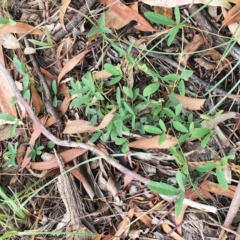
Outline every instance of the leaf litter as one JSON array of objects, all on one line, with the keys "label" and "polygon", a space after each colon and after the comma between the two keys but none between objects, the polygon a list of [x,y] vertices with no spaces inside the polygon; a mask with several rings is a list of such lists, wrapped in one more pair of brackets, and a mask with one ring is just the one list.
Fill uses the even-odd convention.
[{"label": "leaf litter", "polygon": [[[218,237],[216,229],[224,231],[229,240],[239,234],[229,228],[237,229],[237,222],[229,223],[226,210],[221,206],[229,206],[229,211],[237,214],[238,208],[233,204],[238,192],[237,186],[239,170],[239,95],[237,90],[239,75],[238,57],[240,53],[238,42],[239,3],[231,1],[161,1],[143,0],[144,4],[101,0],[102,5],[89,5],[74,1],[53,2],[35,1],[26,1],[22,4],[8,3],[0,18],[0,61],[10,73],[28,104],[45,127],[57,137],[64,140],[65,147],[57,145],[42,134],[42,127],[33,123],[26,105],[17,103],[5,72],[0,71],[1,82],[0,111],[8,114],[1,121],[1,169],[0,176],[2,197],[0,223],[3,227],[0,234],[10,234],[10,239],[20,239],[11,230],[16,229],[24,236],[24,230],[33,230],[41,235],[45,230],[47,239],[56,239],[52,232],[61,230],[64,239],[100,239],[135,239],[145,237],[154,239],[194,239]],[[190,13],[187,4],[208,4],[215,13],[223,12],[223,16],[208,16],[215,32],[203,27]],[[14,206],[6,208],[5,201],[12,199],[30,211],[24,217],[32,221],[32,226],[14,216]],[[95,147],[113,158],[117,168],[105,161],[102,154],[94,154]],[[86,149],[71,147],[72,141],[88,144]],[[212,90],[193,80],[195,75],[204,80]],[[213,90],[218,86],[228,94],[218,95]],[[235,55],[230,53],[230,47],[220,48],[227,38],[227,46],[231,45]],[[25,45],[23,38],[33,40],[30,48]],[[55,127],[58,121],[64,122],[64,130]],[[65,31],[59,42],[57,35],[61,28]],[[48,108],[48,100],[56,111],[55,115]],[[34,68],[31,61],[36,61],[40,70]],[[83,21],[77,22],[80,14],[85,17]],[[29,54],[33,54],[37,58],[29,60]],[[159,58],[162,53],[167,60]],[[217,105],[224,97],[228,99]],[[76,27],[69,29],[68,24]],[[38,238],[33,236],[24,239]]]}]

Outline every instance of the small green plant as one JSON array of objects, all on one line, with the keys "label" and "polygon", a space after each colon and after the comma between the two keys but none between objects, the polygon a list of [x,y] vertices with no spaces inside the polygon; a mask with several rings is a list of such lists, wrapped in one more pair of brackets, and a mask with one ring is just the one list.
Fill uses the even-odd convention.
[{"label": "small green plant", "polygon": [[28,156],[29,157],[33,159],[34,161],[37,156],[42,154],[42,150],[45,148],[43,146],[39,146],[37,142],[35,145],[36,146],[30,146],[31,151]]},{"label": "small green plant", "polygon": [[52,84],[53,98],[53,102],[52,103],[54,107],[57,107],[57,84],[55,79],[53,82],[52,80]]},{"label": "small green plant", "polygon": [[8,159],[7,162],[5,162],[2,166],[3,168],[7,166],[10,166],[17,167],[17,163],[16,165],[15,160],[17,155],[17,151],[18,143],[14,143],[14,144],[10,142],[8,142],[8,145],[7,150],[3,155],[4,158]]},{"label": "small green plant", "polygon": [[[16,56],[14,56],[13,61],[15,67],[19,73],[23,75],[22,81],[23,83],[23,90],[21,92],[23,97],[27,100],[29,100],[31,95],[30,92],[30,76],[27,71],[23,62],[19,60]],[[16,98],[13,99],[15,100],[11,101],[14,103],[16,102]]]},{"label": "small green plant", "polygon": [[9,135],[10,137],[14,136],[14,135],[16,131],[17,126],[21,124],[24,124],[20,120],[4,112],[2,113],[0,113],[0,125],[5,124],[11,124],[12,126],[9,131]]}]

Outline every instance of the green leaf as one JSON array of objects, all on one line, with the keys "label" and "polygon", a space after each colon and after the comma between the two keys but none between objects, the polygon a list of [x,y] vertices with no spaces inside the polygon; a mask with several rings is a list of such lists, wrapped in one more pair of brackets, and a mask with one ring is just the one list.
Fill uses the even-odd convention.
[{"label": "green leaf", "polygon": [[190,78],[193,74],[193,71],[192,70],[184,69],[183,70],[181,73],[181,77],[182,79],[186,79]]},{"label": "green leaf", "polygon": [[56,95],[57,93],[57,87],[56,80],[53,80],[52,83],[52,89],[54,94]]},{"label": "green leaf", "polygon": [[117,51],[124,56],[128,55],[127,54],[127,52],[123,50],[124,49],[120,47],[113,42],[111,42],[112,47]]},{"label": "green leaf", "polygon": [[13,62],[15,67],[19,73],[24,75],[25,73],[25,69],[23,64],[15,55],[13,58]]},{"label": "green leaf", "polygon": [[160,119],[159,121],[159,125],[163,132],[166,132],[167,130],[164,122]]},{"label": "green leaf", "polygon": [[94,96],[99,100],[104,100],[104,98],[100,92],[95,92]]},{"label": "green leaf", "polygon": [[189,133],[191,133],[192,134],[194,130],[194,122],[190,122],[189,129]]},{"label": "green leaf", "polygon": [[112,30],[111,29],[107,27],[103,27],[102,30],[103,33],[108,34],[112,34]]},{"label": "green leaf", "polygon": [[205,148],[207,145],[210,139],[211,135],[210,133],[206,135],[201,142],[201,146]]},{"label": "green leaf", "polygon": [[164,81],[177,81],[181,79],[181,76],[177,74],[169,74],[165,76],[162,78]]},{"label": "green leaf", "polygon": [[171,185],[161,182],[150,181],[147,185],[148,188],[153,191],[159,194],[162,194],[167,196],[171,196],[178,195],[179,193],[178,189]]},{"label": "green leaf", "polygon": [[15,135],[16,129],[19,123],[19,120],[18,120],[13,124],[15,125],[12,125],[9,131],[9,136],[12,137]]},{"label": "green leaf", "polygon": [[164,132],[162,133],[161,134],[161,135],[158,140],[158,145],[161,145],[166,139],[166,133]]},{"label": "green leaf", "polygon": [[25,90],[24,92],[23,90],[23,95],[24,99],[29,100],[31,95],[30,94],[30,90]]},{"label": "green leaf", "polygon": [[169,150],[172,154],[177,163],[181,165],[184,165],[186,161],[184,156],[181,151],[177,150],[176,147],[170,147]]},{"label": "green leaf", "polygon": [[216,168],[216,173],[218,182],[223,189],[228,189],[228,186],[227,181],[221,168]]},{"label": "green leaf", "polygon": [[199,172],[204,172],[202,173],[211,171],[216,167],[214,162],[207,162],[201,165],[196,166],[195,169]]},{"label": "green leaf", "polygon": [[173,121],[173,126],[176,130],[180,132],[187,133],[188,131],[188,129],[181,123],[177,121]]},{"label": "green leaf", "polygon": [[52,102],[53,106],[53,107],[57,107],[57,102],[58,104],[56,95],[54,95],[53,100],[53,104]]},{"label": "green leaf", "polygon": [[149,96],[154,93],[159,89],[160,84],[158,83],[153,83],[149,85],[144,89],[143,94],[144,97]]},{"label": "green leaf", "polygon": [[126,95],[128,97],[131,99],[133,98],[133,93],[132,89],[128,88],[130,87],[123,86],[123,91]]},{"label": "green leaf", "polygon": [[116,92],[116,100],[119,108],[120,108],[122,104],[121,103],[121,94],[120,89],[121,88],[117,87]]},{"label": "green leaf", "polygon": [[167,41],[167,45],[170,46],[175,38],[179,30],[179,26],[177,25],[175,26],[174,26],[170,33]]},{"label": "green leaf", "polygon": [[4,17],[0,17],[0,24],[6,25],[10,23],[9,22],[10,19]]},{"label": "green leaf", "polygon": [[119,72],[117,68],[111,64],[107,63],[105,64],[104,65],[104,69],[109,73],[113,75],[119,75]]},{"label": "green leaf", "polygon": [[179,24],[180,22],[180,11],[178,6],[175,6],[174,10],[175,20],[176,18],[176,23]]},{"label": "green leaf", "polygon": [[152,12],[145,12],[144,15],[146,18],[153,22],[158,24],[169,25],[173,25],[176,23],[171,19],[166,17],[160,14]]},{"label": "green leaf", "polygon": [[117,76],[113,78],[112,78],[109,83],[111,85],[113,85],[119,82],[122,78],[122,76]]},{"label": "green leaf", "polygon": [[125,142],[122,146],[121,150],[124,154],[125,153],[129,151],[128,145],[128,142]]},{"label": "green leaf", "polygon": [[182,109],[182,105],[180,104],[179,104],[175,106],[175,113],[177,116],[181,113]]},{"label": "green leaf", "polygon": [[180,80],[177,87],[179,91],[181,96],[185,96],[185,92],[186,88],[185,90],[185,84],[184,80]]},{"label": "green leaf", "polygon": [[48,149],[49,148],[53,148],[55,145],[55,143],[51,141],[48,141],[47,144]]},{"label": "green leaf", "polygon": [[134,115],[134,113],[132,109],[129,105],[128,103],[124,102],[123,103],[124,106],[128,112]]},{"label": "green leaf", "polygon": [[115,142],[116,145],[120,145],[124,144],[127,140],[126,138],[118,138]]},{"label": "green leaf", "polygon": [[173,118],[173,117],[177,116],[175,114],[171,109],[167,108],[163,108],[164,113],[168,116]]},{"label": "green leaf", "polygon": [[184,193],[181,193],[175,204],[175,212],[176,216],[179,216],[181,213],[183,208],[183,204],[184,198],[185,198]]},{"label": "green leaf", "polygon": [[145,131],[149,133],[157,135],[162,133],[162,131],[158,128],[154,126],[150,125],[145,125],[144,128]]},{"label": "green leaf", "polygon": [[47,43],[39,41],[32,39],[28,39],[28,41],[38,46],[43,47],[53,47],[48,43]]},{"label": "green leaf", "polygon": [[209,133],[209,129],[207,128],[198,128],[194,130],[192,134],[193,137],[196,138],[201,138],[207,134]]},{"label": "green leaf", "polygon": [[190,133],[188,133],[190,132],[186,133],[180,136],[180,138],[178,138],[178,142],[179,144],[185,142],[188,138],[189,140]]},{"label": "green leaf", "polygon": [[102,13],[98,21],[98,24],[100,28],[103,28],[105,25],[105,15],[106,14]]},{"label": "green leaf", "polygon": [[183,176],[182,172],[178,170],[176,174],[176,179],[179,186],[182,192],[185,192],[185,189],[183,181]]},{"label": "green leaf", "polygon": [[94,27],[88,32],[87,36],[88,38],[98,33],[101,33],[101,28],[99,27]]},{"label": "green leaf", "polygon": [[11,123],[12,121],[12,124],[16,122],[16,118],[12,116],[5,112],[1,112],[3,113],[0,113],[0,120],[5,120],[3,121],[10,122]]}]

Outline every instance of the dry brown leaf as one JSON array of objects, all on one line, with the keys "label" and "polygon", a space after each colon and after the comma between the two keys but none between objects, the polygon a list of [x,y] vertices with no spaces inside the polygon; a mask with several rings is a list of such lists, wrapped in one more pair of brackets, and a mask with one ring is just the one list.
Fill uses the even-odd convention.
[{"label": "dry brown leaf", "polygon": [[217,67],[216,63],[211,63],[202,58],[194,58],[194,59],[199,65],[203,67],[207,70],[212,70],[217,68]]},{"label": "dry brown leaf", "polygon": [[[119,18],[118,14],[113,11],[114,10],[108,9],[105,13],[105,25],[110,28],[116,29],[117,30],[127,25],[131,20],[127,19],[129,18],[123,19]],[[136,2],[129,8],[131,9],[138,13],[138,3]]]},{"label": "dry brown leaf", "polygon": [[102,129],[108,126],[109,122],[110,123],[114,116],[114,112],[116,111],[116,108],[113,108],[104,118],[100,124],[99,126],[92,126],[90,123],[90,122],[83,120],[78,120],[68,121],[65,126],[63,133],[68,134],[81,133],[90,132],[94,132],[98,130]]},{"label": "dry brown leaf", "polygon": [[37,91],[34,85],[35,84],[31,84],[31,98],[34,108],[35,115],[39,116],[37,115],[40,113],[42,106],[43,105],[42,100]]},{"label": "dry brown leaf", "polygon": [[[239,24],[237,23],[233,23],[229,25],[228,26],[228,27],[230,31],[233,35],[233,36],[237,41],[240,45],[240,31]],[[222,8],[222,12],[225,19],[227,17],[227,13],[226,9]]]},{"label": "dry brown leaf", "polygon": [[123,221],[120,223],[117,231],[114,236],[113,240],[120,240],[122,235],[125,234],[125,235],[128,234],[130,227],[130,221],[129,217],[125,216],[127,217],[124,217]]},{"label": "dry brown leaf", "polygon": [[66,64],[60,72],[57,80],[58,84],[59,84],[62,78],[71,70],[80,62],[81,62],[87,53],[88,52],[90,51],[87,50],[77,55],[67,62]]},{"label": "dry brown leaf", "polygon": [[12,125],[6,125],[4,128],[0,129],[0,141],[2,141],[6,140],[10,138],[16,137],[20,135],[24,135],[25,134],[24,129],[18,128],[16,130],[13,136],[10,137],[9,135],[10,127],[11,129]]},{"label": "dry brown leaf", "polygon": [[32,26],[22,22],[18,22],[13,26],[0,24],[0,34],[14,33],[21,34],[26,34],[26,33],[39,35],[43,35],[44,33],[38,29]]},{"label": "dry brown leaf", "polygon": [[158,13],[171,19],[172,19],[173,15],[173,10],[174,9],[160,6],[154,6],[154,12]]},{"label": "dry brown leaf", "polygon": [[[195,51],[198,50],[205,41],[204,37],[200,34],[196,34],[191,42],[185,46],[185,47],[182,54],[178,57],[178,62],[185,67],[187,64],[188,60]],[[184,53],[187,53],[185,56]]]},{"label": "dry brown leaf", "polygon": [[132,148],[146,149],[155,148],[163,149],[167,149],[172,146],[175,146],[177,143],[177,139],[174,137],[170,135],[167,135],[165,141],[160,145],[158,145],[158,140],[160,136],[154,136],[151,138],[145,138],[132,142],[131,142],[127,145]]},{"label": "dry brown leaf", "polygon": [[152,226],[152,221],[151,217],[150,217],[137,206],[135,205],[133,205],[134,209],[134,213],[136,217],[142,221],[148,228],[151,228]]},{"label": "dry brown leaf", "polygon": [[182,96],[178,94],[174,94],[175,98],[179,101],[184,108],[191,110],[200,110],[203,106],[203,105],[206,100],[207,99],[200,99],[188,97]]},{"label": "dry brown leaf", "polygon": [[0,93],[0,108],[1,112],[5,112],[15,117],[17,117],[17,115],[15,107],[12,103],[11,105],[12,98],[14,97],[14,94],[11,87],[10,86],[6,78],[2,72],[0,70],[0,78],[1,82]]},{"label": "dry brown leaf", "polygon": [[[172,231],[172,228],[166,223],[162,223],[161,225],[165,233],[167,233],[167,234]],[[170,234],[168,235],[170,236],[176,240],[185,240],[174,231]]]},{"label": "dry brown leaf", "polygon": [[135,21],[138,23],[133,27],[136,29],[142,31],[158,31],[152,27],[142,16],[132,9],[128,7],[124,4],[121,2],[117,2],[114,0],[100,0],[104,5],[108,6],[109,9],[116,13],[121,20],[124,21],[128,20],[129,22],[131,21]]},{"label": "dry brown leaf", "polygon": [[62,3],[59,10],[60,10],[59,20],[61,25],[64,30],[66,30],[65,27],[64,20],[64,16],[67,9],[71,1],[72,0],[65,0],[63,1],[62,2]]},{"label": "dry brown leaf", "polygon": [[[53,156],[53,158],[48,161],[42,162],[31,162],[29,168],[36,170],[47,170],[57,168],[59,167],[56,157],[57,156]],[[68,150],[62,152],[59,154],[63,159],[64,163],[68,163],[69,162],[75,158],[83,154],[88,150],[85,149],[76,148]]]},{"label": "dry brown leaf", "polygon": [[228,26],[233,23],[237,23],[240,22],[240,2],[239,2],[231,8],[228,12],[226,17],[225,18],[222,23],[222,26]]},{"label": "dry brown leaf", "polygon": [[204,181],[203,183],[202,181],[201,188],[209,192],[211,192],[218,195],[222,195],[227,197],[232,198],[234,197],[234,191],[235,193],[234,187],[236,188],[236,186],[230,186],[232,187],[228,186],[230,187],[226,190],[222,188],[219,184],[214,183],[210,181]]},{"label": "dry brown leaf", "polygon": [[20,45],[17,39],[14,35],[9,33],[10,34],[0,34],[0,44],[1,44],[5,47],[3,48],[10,49],[16,49],[20,48]]}]

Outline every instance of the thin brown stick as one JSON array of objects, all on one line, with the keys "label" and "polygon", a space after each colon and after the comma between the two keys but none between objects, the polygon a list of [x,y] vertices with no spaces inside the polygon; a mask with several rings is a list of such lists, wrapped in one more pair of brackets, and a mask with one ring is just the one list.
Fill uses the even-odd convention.
[{"label": "thin brown stick", "polygon": [[35,124],[41,132],[44,135],[53,142],[57,145],[73,148],[81,148],[86,149],[100,156],[104,159],[111,165],[117,169],[121,172],[145,184],[146,186],[150,181],[151,180],[145,178],[138,174],[132,171],[131,171],[123,166],[116,160],[112,158],[94,146],[83,143],[79,143],[71,141],[61,140],[56,137],[51,133],[42,125],[30,106],[22,96],[17,87],[13,79],[5,67],[0,63],[0,70],[5,77],[12,89],[14,93],[18,100],[24,107]]},{"label": "thin brown stick", "polygon": [[[60,133],[63,129],[63,124],[60,118],[59,114],[52,104],[52,96],[49,89],[48,85],[45,78],[42,73],[37,63],[34,55],[33,54],[29,54],[29,56],[32,62],[32,64],[39,78],[39,80],[43,87],[46,95],[45,98],[45,103],[47,107],[47,111],[53,116],[55,117],[57,126]],[[30,47],[29,43],[26,37],[25,36],[24,40],[26,47]]]}]

